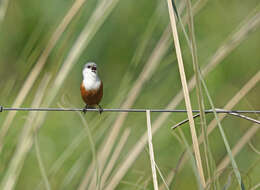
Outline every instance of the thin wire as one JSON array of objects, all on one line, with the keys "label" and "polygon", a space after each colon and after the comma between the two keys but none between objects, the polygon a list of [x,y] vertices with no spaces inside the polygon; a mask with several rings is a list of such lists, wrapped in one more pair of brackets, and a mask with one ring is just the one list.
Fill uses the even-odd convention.
[{"label": "thin wire", "polygon": [[[224,112],[227,114],[242,118],[243,119],[259,124],[260,124],[260,121],[250,117],[243,115],[239,114],[239,112],[235,111],[237,112],[233,112],[231,111],[229,112]],[[173,129],[173,130],[182,125],[188,122],[188,119],[186,119],[182,121],[170,128],[172,129]],[[200,114],[197,114],[192,117],[194,118],[200,117]],[[223,112],[219,112],[216,110],[217,113],[221,113]],[[206,114],[209,113],[213,113],[211,112],[206,112]],[[248,112],[242,112],[245,113],[250,113]],[[217,109],[220,111],[222,110]],[[240,113],[242,113],[241,111]],[[257,111],[256,113],[258,113]]]},{"label": "thin wire", "polygon": [[[85,109],[87,108],[13,108],[0,106],[0,112],[5,111],[78,111],[101,112],[99,111],[106,112],[146,112],[146,110],[150,110],[150,112],[169,112],[182,113],[186,113],[187,111],[188,110],[180,109],[179,110],[173,109],[121,109],[117,108],[113,109],[105,109],[91,108]],[[219,113],[238,114],[242,113],[255,114],[260,114],[260,110],[232,110],[216,109],[216,112]],[[211,110],[205,110],[205,113],[213,113],[213,110],[209,109]],[[192,110],[193,113],[198,113],[201,111],[197,110]]]}]

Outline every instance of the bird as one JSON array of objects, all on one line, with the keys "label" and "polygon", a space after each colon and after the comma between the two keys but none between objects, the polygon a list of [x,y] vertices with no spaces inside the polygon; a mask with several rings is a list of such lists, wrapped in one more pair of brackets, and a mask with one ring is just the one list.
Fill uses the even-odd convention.
[{"label": "bird", "polygon": [[103,110],[99,103],[100,103],[101,100],[103,96],[103,83],[101,79],[99,78],[98,73],[98,68],[96,63],[92,62],[89,62],[85,64],[83,70],[82,69],[83,78],[80,88],[82,98],[86,105],[84,109],[83,107],[83,112],[86,113],[88,108],[94,108],[97,106],[98,106],[100,115],[103,111]]}]

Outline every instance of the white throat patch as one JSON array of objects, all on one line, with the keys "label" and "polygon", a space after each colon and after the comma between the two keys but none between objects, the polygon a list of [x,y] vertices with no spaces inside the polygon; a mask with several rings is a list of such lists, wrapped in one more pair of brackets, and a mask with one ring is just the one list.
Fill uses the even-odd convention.
[{"label": "white throat patch", "polygon": [[83,71],[83,85],[86,90],[96,90],[100,88],[101,82],[101,81],[98,76],[97,73],[92,72],[90,69],[85,68]]}]

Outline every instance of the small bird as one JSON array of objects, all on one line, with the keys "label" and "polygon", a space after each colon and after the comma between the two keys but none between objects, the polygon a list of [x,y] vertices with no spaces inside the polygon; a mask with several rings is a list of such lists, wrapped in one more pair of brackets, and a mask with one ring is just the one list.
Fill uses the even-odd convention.
[{"label": "small bird", "polygon": [[95,108],[97,105],[99,108],[100,115],[101,114],[103,110],[99,104],[103,96],[103,84],[99,77],[98,76],[98,71],[96,63],[90,62],[86,64],[85,65],[82,72],[83,76],[83,80],[80,87],[81,93],[82,98],[86,104],[85,108],[84,107],[83,111],[85,114],[87,110],[86,109],[91,108]]}]

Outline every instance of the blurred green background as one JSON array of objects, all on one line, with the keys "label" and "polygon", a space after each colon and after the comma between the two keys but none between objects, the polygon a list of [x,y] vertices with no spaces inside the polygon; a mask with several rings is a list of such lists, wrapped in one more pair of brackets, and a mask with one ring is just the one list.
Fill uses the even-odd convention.
[{"label": "blurred green background", "polygon": [[[147,63],[156,58],[150,57],[169,23],[167,2],[152,0],[134,1],[126,0],[117,2],[106,18],[101,11],[101,18],[105,18],[86,46],[72,64],[69,71],[50,104],[46,103],[50,97],[57,77],[60,73],[80,34],[99,5],[105,1],[86,0],[59,39],[57,43],[50,53],[33,86],[22,103],[20,107],[31,107],[42,79],[47,74],[51,77],[44,95],[41,106],[60,107],[73,107],[82,108],[84,104],[81,98],[79,88],[82,78],[81,70],[86,62],[93,61],[97,63],[99,68],[99,75],[104,84],[104,95],[101,104],[104,108],[120,108],[127,100],[128,96],[142,72],[148,68],[144,67]],[[12,0],[2,0],[0,11],[4,11],[3,5],[7,2],[6,12],[0,23],[0,105],[11,108],[26,80],[47,46],[52,35],[75,1],[69,0],[22,1]],[[202,68],[209,63],[212,57],[223,43],[251,18],[260,11],[259,0],[244,1],[240,0],[215,0],[207,1],[192,1],[193,5],[197,3],[204,4],[194,18],[199,63]],[[206,82],[212,98],[216,107],[223,108],[227,103],[260,69],[260,30],[259,24],[248,33],[233,51],[229,52],[217,67],[204,78]],[[165,108],[181,89],[181,85],[171,32],[166,30],[166,34],[170,36],[167,41],[169,45],[149,79],[142,86],[141,91],[134,102],[132,108]],[[77,112],[49,112],[37,132],[41,158],[47,173],[56,161],[84,130],[84,126]],[[153,141],[156,163],[165,177],[176,168],[182,153],[186,148],[176,138],[170,127],[186,118],[185,114],[172,113],[163,124],[154,136]],[[47,177],[52,189],[77,189],[81,183],[92,158],[91,148],[87,135],[71,153],[56,173]],[[24,129],[29,126],[25,125],[26,121],[31,119],[28,112],[18,112],[3,139],[0,157],[0,179],[2,184],[8,174],[8,169],[17,149]],[[152,182],[149,155],[146,146],[115,189],[152,189]],[[44,185],[39,183],[43,180],[40,171],[33,142],[33,144],[21,165],[21,172],[16,181],[15,189],[45,189]],[[260,170],[259,155],[246,144],[242,150],[235,158],[247,189],[260,182]],[[146,119],[144,113],[129,113],[120,131],[129,128],[130,134],[115,166],[120,166],[128,156],[129,151],[139,141],[141,136],[146,133]],[[101,147],[101,143],[106,137],[119,114],[106,112],[101,115],[94,113],[86,113],[85,117],[94,140],[97,152]],[[247,130],[251,127],[252,123],[229,115],[222,122],[225,131],[231,148],[236,144]],[[169,185],[169,189],[197,189],[196,176],[193,172],[191,164],[187,162],[183,169],[177,173],[174,179]],[[233,109],[250,110],[259,110],[260,106],[259,96],[260,92],[260,86],[258,82],[241,100]],[[217,166],[226,154],[226,150],[217,128],[209,137],[212,154]],[[180,26],[179,31],[187,79],[191,78],[194,73],[189,49]],[[228,175],[232,180],[230,190],[239,188],[229,165],[219,179],[221,190],[227,182]],[[260,133],[258,132],[250,139],[256,149],[260,150]],[[189,127],[187,123],[181,127],[190,145],[191,143]],[[193,108],[198,109],[195,90],[192,90],[191,97]],[[186,9],[181,13],[182,0],[175,3],[183,19],[186,14]],[[2,112],[0,116],[0,126],[5,122],[8,112]],[[82,158],[78,168],[73,175],[71,169],[75,165],[79,158]],[[200,120],[196,118],[197,133],[201,135]],[[176,107],[180,109],[186,109],[183,101]],[[159,114],[151,113],[152,121],[155,121]],[[208,123],[213,119],[213,115],[206,115]],[[211,108],[205,97],[205,106],[207,110]],[[114,168],[111,177],[117,172]],[[202,155],[203,163],[205,169],[205,161]],[[257,114],[250,117],[258,118]],[[66,176],[72,175],[71,179]]]}]

